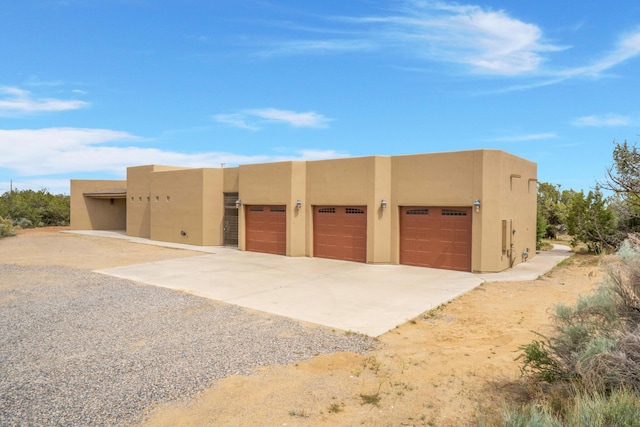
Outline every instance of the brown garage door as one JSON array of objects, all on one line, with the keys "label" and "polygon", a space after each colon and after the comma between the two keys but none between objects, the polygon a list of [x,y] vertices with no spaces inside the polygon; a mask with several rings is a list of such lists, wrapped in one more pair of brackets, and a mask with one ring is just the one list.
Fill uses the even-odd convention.
[{"label": "brown garage door", "polygon": [[366,262],[366,243],[367,229],[366,206],[353,207],[337,206],[314,206],[314,256],[318,257],[361,262]]},{"label": "brown garage door", "polygon": [[245,208],[246,251],[261,252],[284,255],[286,254],[286,210],[285,206],[256,206],[250,205]]},{"label": "brown garage door", "polygon": [[400,222],[400,263],[402,264],[463,271],[471,271],[471,238],[472,212],[471,208],[411,207],[402,207]]}]

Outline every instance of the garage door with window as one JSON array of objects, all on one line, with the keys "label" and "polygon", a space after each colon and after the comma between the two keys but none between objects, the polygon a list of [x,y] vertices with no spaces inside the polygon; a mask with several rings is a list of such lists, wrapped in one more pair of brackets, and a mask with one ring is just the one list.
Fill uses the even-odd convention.
[{"label": "garage door with window", "polygon": [[349,207],[343,206],[314,206],[313,225],[314,239],[313,248],[315,257],[361,262],[366,262],[367,229],[366,206]]},{"label": "garage door with window", "polygon": [[471,239],[472,213],[471,208],[461,207],[450,208],[434,207],[401,207],[400,228],[400,264],[453,270],[466,271],[471,271]]},{"label": "garage door with window", "polygon": [[261,252],[282,255],[286,255],[286,210],[285,206],[260,206],[250,205],[245,208],[245,224],[246,246],[247,251]]}]

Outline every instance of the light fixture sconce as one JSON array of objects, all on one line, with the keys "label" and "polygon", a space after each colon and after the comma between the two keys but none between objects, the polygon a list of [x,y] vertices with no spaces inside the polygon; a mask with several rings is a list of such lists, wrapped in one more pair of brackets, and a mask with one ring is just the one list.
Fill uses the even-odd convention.
[{"label": "light fixture sconce", "polygon": [[302,201],[299,199],[297,199],[296,204],[296,209],[299,210],[301,209],[302,205]]},{"label": "light fixture sconce", "polygon": [[478,213],[480,212],[480,209],[481,203],[479,199],[476,199],[473,204],[475,212]]},{"label": "light fixture sconce", "polygon": [[241,199],[237,199],[235,203],[236,208],[238,208],[239,209],[242,205],[242,201]]},{"label": "light fixture sconce", "polygon": [[382,199],[380,205],[382,210],[385,210],[386,209],[388,204],[387,203],[386,199]]}]

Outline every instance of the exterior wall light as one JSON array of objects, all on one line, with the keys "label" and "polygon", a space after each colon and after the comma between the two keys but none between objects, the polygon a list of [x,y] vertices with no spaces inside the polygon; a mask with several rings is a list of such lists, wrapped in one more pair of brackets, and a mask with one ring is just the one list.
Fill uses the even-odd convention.
[{"label": "exterior wall light", "polygon": [[299,210],[300,210],[302,206],[302,202],[299,198],[296,202],[296,209]]},{"label": "exterior wall light", "polygon": [[481,203],[479,199],[476,199],[473,204],[475,212],[478,213],[480,212],[480,209]]},{"label": "exterior wall light", "polygon": [[386,199],[382,199],[381,201],[381,205],[380,205],[382,210],[385,210],[387,207],[387,203]]},{"label": "exterior wall light", "polygon": [[237,199],[235,203],[236,208],[238,208],[239,209],[242,205],[242,201],[241,199]]}]

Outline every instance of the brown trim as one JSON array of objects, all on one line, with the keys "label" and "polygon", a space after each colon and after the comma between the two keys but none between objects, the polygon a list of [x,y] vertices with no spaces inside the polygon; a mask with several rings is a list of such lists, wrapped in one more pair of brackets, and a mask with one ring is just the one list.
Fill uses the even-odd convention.
[{"label": "brown trim", "polygon": [[110,189],[98,191],[91,192],[87,192],[83,193],[83,197],[94,198],[118,199],[125,199],[127,196],[127,192],[126,188],[117,188],[115,189]]}]

